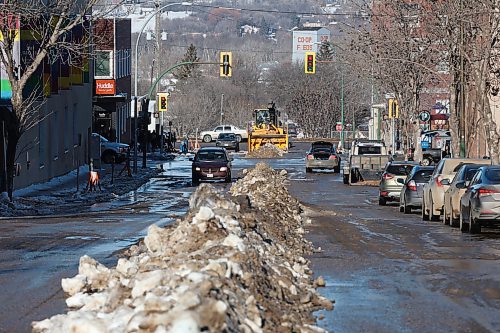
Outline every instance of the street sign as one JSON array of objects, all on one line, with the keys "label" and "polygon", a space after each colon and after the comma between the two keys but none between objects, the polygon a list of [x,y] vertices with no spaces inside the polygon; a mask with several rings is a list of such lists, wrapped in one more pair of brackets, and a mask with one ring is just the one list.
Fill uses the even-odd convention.
[{"label": "street sign", "polygon": [[418,117],[421,122],[428,122],[431,118],[431,114],[427,111],[424,111],[420,112]]}]

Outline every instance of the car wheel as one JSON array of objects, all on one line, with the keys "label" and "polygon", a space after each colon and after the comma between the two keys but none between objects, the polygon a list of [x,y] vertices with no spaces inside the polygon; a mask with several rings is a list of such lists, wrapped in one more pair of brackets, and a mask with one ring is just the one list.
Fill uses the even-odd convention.
[{"label": "car wheel", "polygon": [[243,141],[242,140],[242,136],[240,135],[236,135],[236,140],[239,142]]},{"label": "car wheel", "polygon": [[340,171],[340,160],[339,163],[337,166],[337,167],[334,168],[334,173],[340,173],[341,169]]},{"label": "car wheel", "polygon": [[385,198],[379,197],[379,205],[382,206],[386,206],[387,202]]},{"label": "car wheel", "polygon": [[349,175],[344,174],[343,177],[343,183],[345,184],[349,184]]},{"label": "car wheel", "polygon": [[211,136],[207,134],[207,136],[206,134],[203,138],[203,141],[206,143],[208,143],[212,141],[212,137]]},{"label": "car wheel", "polygon": [[450,221],[447,216],[446,204],[445,203],[443,210],[443,219],[442,223],[445,225],[449,225],[450,224],[449,220]]},{"label": "car wheel", "polygon": [[411,206],[407,206],[405,201],[403,208],[404,215],[405,214],[410,214],[412,210]]},{"label": "car wheel", "polygon": [[404,211],[404,207],[400,205],[399,208],[399,212],[403,213]]},{"label": "car wheel", "polygon": [[470,209],[469,220],[469,232],[472,234],[477,234],[481,233],[481,226],[476,222],[475,221],[472,216],[472,209]]},{"label": "car wheel", "polygon": [[429,216],[426,211],[425,202],[425,200],[423,200],[422,205],[422,220],[425,221],[429,221]]},{"label": "car wheel", "polygon": [[306,166],[306,173],[311,173],[312,172],[312,168],[307,168]]},{"label": "car wheel", "polygon": [[453,206],[452,208],[451,206],[450,211],[449,223],[451,227],[458,227],[458,223],[459,223],[458,219],[453,216]]},{"label": "car wheel", "polygon": [[460,231],[465,233],[466,232],[469,230],[469,224],[465,222],[462,211],[460,211],[459,222],[459,227]]},{"label": "car wheel", "polygon": [[439,215],[435,215],[434,213],[434,209],[433,204],[432,197],[431,195],[431,200],[430,204],[431,204],[429,211],[429,219],[432,221],[439,221]]},{"label": "car wheel", "polygon": [[430,166],[432,162],[433,161],[429,158],[424,158],[421,163],[424,166]]},{"label": "car wheel", "polygon": [[101,158],[103,163],[108,164],[114,163],[112,162],[116,160],[116,155],[113,151],[109,151],[109,150],[103,153]]},{"label": "car wheel", "polygon": [[232,181],[231,174],[229,173],[227,177],[226,175],[225,182],[227,183],[231,183]]}]

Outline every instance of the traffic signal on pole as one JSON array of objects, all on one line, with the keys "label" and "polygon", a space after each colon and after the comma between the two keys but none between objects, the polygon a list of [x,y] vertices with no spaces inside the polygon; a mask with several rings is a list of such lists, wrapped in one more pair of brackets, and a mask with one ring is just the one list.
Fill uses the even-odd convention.
[{"label": "traffic signal on pole", "polygon": [[397,99],[391,98],[389,100],[388,113],[388,117],[391,118],[399,118],[399,105]]},{"label": "traffic signal on pole", "polygon": [[232,75],[232,52],[221,52],[220,55],[220,77],[231,77]]},{"label": "traffic signal on pole", "polygon": [[166,93],[158,93],[158,111],[160,112],[164,112],[168,110],[168,94]]},{"label": "traffic signal on pole", "polygon": [[305,57],[305,65],[304,63],[305,69],[305,73],[308,74],[315,74],[316,70],[316,53],[314,52],[306,52]]}]

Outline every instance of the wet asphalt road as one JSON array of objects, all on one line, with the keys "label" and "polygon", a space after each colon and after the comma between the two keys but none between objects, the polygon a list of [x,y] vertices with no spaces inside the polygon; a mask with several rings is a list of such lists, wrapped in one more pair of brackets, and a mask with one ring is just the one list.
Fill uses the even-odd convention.
[{"label": "wet asphalt road", "polygon": [[[397,207],[378,207],[375,187],[344,186],[339,175],[330,173],[306,174],[303,158],[306,145],[299,145],[283,159],[266,160],[272,167],[289,170],[290,191],[306,205],[313,221],[308,237],[322,252],[311,256],[314,274],[326,277],[327,287],[321,290],[322,294],[336,302],[334,311],[317,313],[324,316],[319,325],[333,332],[500,332],[500,230],[495,230],[472,236],[436,222],[422,222],[418,215],[404,215],[398,212]],[[31,322],[65,311],[64,296],[60,288],[60,279],[77,274],[78,258],[87,253],[107,265],[115,265],[118,251],[129,246],[145,235],[148,226],[153,223],[164,225],[170,223],[187,209],[187,197],[194,189],[190,184],[190,162],[186,160],[165,164],[165,173],[149,182],[137,191],[109,203],[102,203],[93,207],[89,213],[70,217],[13,220],[0,225],[0,332],[29,332]],[[233,177],[239,177],[243,168],[253,166],[258,160],[235,158]]]}]

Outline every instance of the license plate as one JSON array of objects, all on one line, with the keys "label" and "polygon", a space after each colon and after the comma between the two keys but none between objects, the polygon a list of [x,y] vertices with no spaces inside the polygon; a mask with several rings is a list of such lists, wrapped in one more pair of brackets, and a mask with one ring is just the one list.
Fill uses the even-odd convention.
[{"label": "license plate", "polygon": [[212,174],[207,174],[207,178],[212,178],[215,176]]},{"label": "license plate", "polygon": [[229,146],[229,144],[224,144],[224,146]]}]

